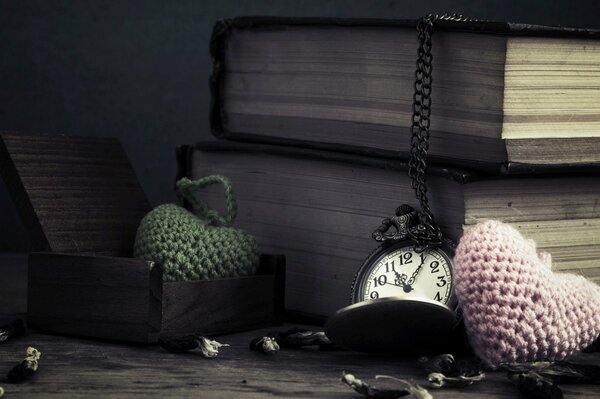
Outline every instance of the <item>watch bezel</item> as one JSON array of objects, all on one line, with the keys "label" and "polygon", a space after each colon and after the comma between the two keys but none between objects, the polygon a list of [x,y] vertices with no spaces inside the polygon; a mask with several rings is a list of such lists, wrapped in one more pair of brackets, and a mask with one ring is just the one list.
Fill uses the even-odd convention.
[{"label": "watch bezel", "polygon": [[[359,268],[355,275],[352,283],[350,300],[352,304],[368,301],[362,299],[362,293],[365,280],[369,273],[373,265],[390,253],[405,247],[415,246],[414,242],[409,240],[394,242],[386,242],[377,247],[368,255]],[[452,285],[450,294],[447,303],[437,302],[454,310],[457,306],[455,294],[455,283],[453,267],[454,249],[455,247],[453,242],[446,240],[442,244],[434,246],[431,249],[438,250],[448,263],[450,271],[450,276]],[[422,298],[425,300],[434,300],[430,298]]]}]

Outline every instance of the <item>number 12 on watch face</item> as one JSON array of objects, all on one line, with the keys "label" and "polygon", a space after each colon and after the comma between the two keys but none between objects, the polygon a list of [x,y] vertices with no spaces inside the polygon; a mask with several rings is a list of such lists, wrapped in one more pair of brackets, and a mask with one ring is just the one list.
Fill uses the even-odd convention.
[{"label": "number 12 on watch face", "polygon": [[393,296],[426,298],[447,304],[452,294],[453,284],[452,278],[451,263],[444,253],[434,248],[429,248],[420,253],[414,251],[413,246],[406,246],[386,253],[374,261],[371,265],[366,267],[359,281],[359,294],[363,297],[358,300],[369,300]]}]

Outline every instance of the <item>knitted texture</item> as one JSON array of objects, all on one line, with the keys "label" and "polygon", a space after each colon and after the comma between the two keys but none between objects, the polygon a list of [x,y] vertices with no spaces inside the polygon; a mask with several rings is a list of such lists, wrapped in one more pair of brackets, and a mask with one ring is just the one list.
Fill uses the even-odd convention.
[{"label": "knitted texture", "polygon": [[488,221],[472,227],[465,232],[458,245],[454,261],[454,270],[456,282],[456,294],[464,313],[465,326],[475,353],[493,369],[503,362],[522,362],[563,359],[588,346],[600,335],[600,287],[580,276],[551,272],[551,254],[543,253],[537,254],[535,242],[524,239],[518,231],[506,224],[495,221]]},{"label": "knitted texture", "polygon": [[[177,186],[183,196],[192,203],[198,216],[183,208],[172,204],[161,205],[150,212],[143,218],[137,231],[134,247],[134,257],[159,262],[163,267],[163,280],[168,281],[187,281],[249,275],[256,273],[259,257],[256,241],[253,237],[241,230],[230,227],[236,217],[236,205],[233,190],[229,181],[225,176],[213,175],[194,181],[185,178],[178,181]],[[227,213],[224,217],[196,197],[196,190],[214,183],[222,183],[225,188]]]}]

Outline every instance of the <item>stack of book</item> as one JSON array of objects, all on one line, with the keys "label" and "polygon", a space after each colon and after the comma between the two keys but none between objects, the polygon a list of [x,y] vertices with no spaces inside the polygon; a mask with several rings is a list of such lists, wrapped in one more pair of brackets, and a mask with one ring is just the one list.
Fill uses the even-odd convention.
[{"label": "stack of book", "polygon": [[[181,148],[179,160],[182,173],[195,178],[218,172],[231,178],[237,193],[239,212],[236,224],[256,236],[262,251],[287,255],[286,308],[292,311],[324,318],[349,303],[351,282],[358,268],[377,243],[370,238],[371,232],[403,202],[419,208],[407,172],[415,62],[417,52],[416,21],[260,18],[256,17],[220,21],[215,27],[211,47],[214,64],[211,124],[213,133],[222,140]],[[600,31],[488,22],[438,22],[434,29],[432,114],[428,177],[428,192],[433,211],[446,236],[458,241],[465,227],[490,218],[507,222],[538,243],[538,250],[552,253],[554,270],[576,272],[600,283]],[[222,192],[209,190],[205,197],[214,204],[222,203]]]}]

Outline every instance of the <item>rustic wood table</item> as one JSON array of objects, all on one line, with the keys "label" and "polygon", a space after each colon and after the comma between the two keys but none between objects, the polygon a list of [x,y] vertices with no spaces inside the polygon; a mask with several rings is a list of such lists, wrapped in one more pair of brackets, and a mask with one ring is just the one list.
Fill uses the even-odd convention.
[{"label": "rustic wood table", "polygon": [[[4,398],[77,398],[88,397],[111,398],[143,398],[150,397],[173,398],[350,398],[362,398],[339,381],[343,370],[354,373],[358,377],[371,382],[375,374],[386,374],[412,380],[426,385],[425,374],[416,364],[415,360],[362,354],[345,351],[285,350],[271,356],[249,351],[248,344],[251,339],[274,329],[265,329],[219,337],[219,341],[230,344],[217,359],[205,359],[196,353],[180,354],[168,353],[158,346],[139,346],[34,333],[0,344],[0,370],[8,370],[23,359],[27,346],[33,346],[42,352],[40,368],[32,380],[19,384],[0,383],[5,389]],[[458,389],[430,390],[435,398],[518,398],[518,392],[502,372],[489,373],[485,381],[469,387]],[[600,386],[582,385],[562,386],[566,398],[600,398]],[[580,361],[600,364],[600,354],[583,354],[576,357]]]}]

